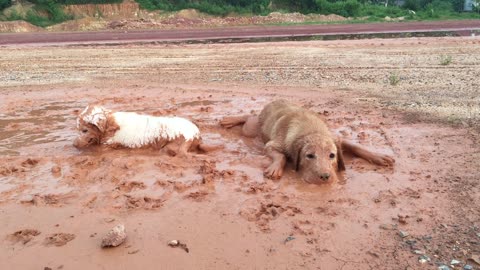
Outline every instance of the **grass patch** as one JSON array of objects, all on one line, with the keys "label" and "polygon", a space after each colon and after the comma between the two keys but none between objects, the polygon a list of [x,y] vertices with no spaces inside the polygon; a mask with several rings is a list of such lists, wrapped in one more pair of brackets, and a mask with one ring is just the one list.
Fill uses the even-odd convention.
[{"label": "grass patch", "polygon": [[446,66],[450,64],[451,64],[452,60],[452,57],[449,55],[441,55],[440,58],[440,65]]},{"label": "grass patch", "polygon": [[398,84],[400,81],[400,77],[395,73],[391,73],[388,78],[390,85],[394,86],[398,85]]}]

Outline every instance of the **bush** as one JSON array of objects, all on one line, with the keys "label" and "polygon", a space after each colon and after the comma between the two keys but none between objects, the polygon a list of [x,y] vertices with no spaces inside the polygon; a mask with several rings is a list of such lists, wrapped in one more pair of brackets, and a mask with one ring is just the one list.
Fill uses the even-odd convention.
[{"label": "bush", "polygon": [[434,0],[434,1],[426,5],[423,11],[419,12],[419,16],[424,19],[435,18],[447,17],[451,16],[454,12],[453,6],[451,1],[445,0]]},{"label": "bush", "polygon": [[268,11],[269,0],[252,0],[254,1],[246,0],[202,0],[198,1],[178,0],[136,0],[142,8],[150,10],[155,10],[157,9],[169,11],[175,11],[189,8],[193,8],[206,13],[217,15],[225,15],[232,12],[243,13],[266,14]]},{"label": "bush", "polygon": [[403,8],[410,10],[417,11],[421,9],[420,2],[416,0],[406,0],[403,6]]},{"label": "bush", "polygon": [[124,0],[56,0],[57,3],[62,4],[68,5],[81,4],[103,4],[116,3],[120,3]]},{"label": "bush", "polygon": [[[62,22],[66,20],[71,19],[71,16],[65,14],[61,6],[53,0],[37,0],[37,5],[35,6],[35,10],[41,13],[46,13],[48,17],[45,19],[52,21],[53,23],[57,23]],[[38,13],[36,15],[41,17]],[[32,17],[36,17],[33,14]],[[27,16],[28,18],[28,13]]]},{"label": "bush", "polygon": [[392,18],[404,16],[408,16],[408,11],[397,6],[389,6],[385,7],[384,5],[378,5],[366,4],[361,7],[360,12],[360,16],[368,16],[374,18],[382,18],[382,19],[388,16]]},{"label": "bush", "polygon": [[[53,2],[57,4],[71,5],[76,4],[103,4],[116,3],[120,3],[124,1],[122,0],[55,0],[51,2]],[[35,4],[44,2],[44,0],[29,0],[29,2],[35,3]]]},{"label": "bush", "polygon": [[360,9],[361,5],[357,0],[351,0],[331,2],[327,0],[316,0],[317,6],[320,13],[325,14],[335,14],[340,15],[346,17],[351,17],[358,16],[359,14]]},{"label": "bush", "polygon": [[11,6],[12,3],[11,0],[0,0],[0,10],[2,10],[10,6]]},{"label": "bush", "polygon": [[54,23],[50,21],[47,17],[44,17],[38,14],[37,12],[33,10],[29,10],[26,15],[25,20],[32,24],[37,26],[44,27],[54,24]]},{"label": "bush", "polygon": [[[373,18],[383,18],[387,16],[393,17],[408,16],[408,10],[413,10],[422,15],[417,18],[424,18],[441,17],[447,14],[459,16],[458,12],[463,10],[463,0],[406,0],[403,7],[396,6],[391,4],[386,7],[383,5],[384,0],[136,0],[143,9],[154,10],[158,9],[169,11],[174,11],[189,8],[194,8],[206,13],[218,15],[225,15],[232,12],[241,13],[266,14],[270,12],[271,5],[276,10],[283,10],[286,12],[291,12],[333,14],[337,14],[346,17],[352,17],[369,16]],[[81,2],[103,1],[99,0],[58,0],[67,3],[72,1]],[[118,0],[102,0],[106,1],[116,1]]]},{"label": "bush", "polygon": [[24,19],[16,10],[12,10],[9,15],[8,15],[6,19],[9,21],[22,20]]},{"label": "bush", "polygon": [[37,3],[34,8],[30,10],[28,10],[25,17],[22,16],[16,12],[12,12],[7,18],[9,20],[25,20],[32,24],[37,26],[44,27],[48,26],[68,20],[73,18],[72,16],[65,14],[62,9],[60,5],[53,0],[37,0],[33,2]]}]

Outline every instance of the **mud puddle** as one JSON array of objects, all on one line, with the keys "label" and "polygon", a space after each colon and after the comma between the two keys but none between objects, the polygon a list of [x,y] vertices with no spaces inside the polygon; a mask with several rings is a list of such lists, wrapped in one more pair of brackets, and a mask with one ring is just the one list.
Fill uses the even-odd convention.
[{"label": "mud puddle", "polygon": [[0,155],[4,155],[21,154],[21,149],[25,147],[34,146],[58,142],[65,142],[72,139],[71,131],[75,126],[73,125],[75,117],[73,110],[78,107],[78,104],[72,103],[54,102],[36,107],[31,107],[17,110],[14,112],[0,115],[0,128],[2,131],[0,134]]},{"label": "mud puddle", "polygon": [[[251,96],[247,88],[243,94],[198,95],[194,93],[179,97],[175,91],[167,92],[160,102],[147,97],[135,99],[135,111],[161,115],[177,115],[191,118],[198,124],[206,142],[225,145],[225,149],[207,154],[195,154],[188,160],[173,158],[149,149],[112,149],[98,147],[85,151],[76,150],[71,144],[75,136],[75,114],[86,105],[73,102],[35,104],[30,111],[25,110],[5,115],[2,125],[13,133],[1,138],[0,201],[4,206],[5,217],[0,223],[5,228],[0,232],[12,234],[21,229],[34,229],[40,231],[20,253],[8,248],[19,243],[7,243],[1,252],[10,258],[10,265],[32,266],[33,262],[23,263],[17,254],[47,254],[43,240],[58,233],[76,236],[56,250],[62,255],[79,253],[92,258],[82,266],[94,267],[102,262],[115,266],[124,261],[124,253],[132,257],[141,254],[164,260],[176,257],[175,266],[184,269],[195,267],[195,261],[204,256],[213,259],[200,262],[202,269],[214,267],[229,268],[232,264],[247,268],[273,269],[284,263],[294,268],[323,266],[329,269],[339,269],[339,265],[348,265],[344,269],[367,269],[372,266],[381,267],[389,254],[381,253],[396,244],[399,229],[409,232],[412,240],[429,234],[439,219],[450,220],[446,212],[441,210],[448,201],[435,199],[443,188],[439,183],[447,177],[449,168],[456,165],[444,160],[445,155],[460,155],[464,152],[463,135],[452,129],[423,125],[404,125],[393,117],[365,108],[345,109],[349,105],[328,106],[329,98],[312,92],[302,93],[317,101],[304,104],[303,99],[290,96],[291,92]],[[279,97],[289,98],[323,115],[335,133],[378,151],[394,155],[397,161],[394,169],[379,168],[357,158],[347,157],[347,170],[335,182],[320,186],[303,183],[290,166],[281,181],[263,178],[263,169],[269,161],[263,154],[260,140],[241,137],[239,128],[224,130],[217,123],[222,116],[258,113],[264,104]],[[107,217],[126,224],[129,237],[125,247],[105,253],[97,253],[98,233],[112,225],[105,221]],[[94,99],[111,109],[130,110],[132,100]],[[182,250],[165,249],[167,241],[179,239],[188,243],[190,260]],[[77,263],[64,261],[59,257],[58,265],[75,267]],[[26,218],[26,212],[31,212],[32,219]],[[345,262],[345,257],[357,259]]]}]

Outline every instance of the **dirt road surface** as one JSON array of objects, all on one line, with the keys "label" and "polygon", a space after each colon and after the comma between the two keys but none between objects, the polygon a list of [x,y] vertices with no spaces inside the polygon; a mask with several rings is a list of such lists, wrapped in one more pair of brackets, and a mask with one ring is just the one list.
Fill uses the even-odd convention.
[{"label": "dirt road surface", "polygon": [[[480,118],[480,38],[465,37],[382,40],[332,41],[239,44],[91,46],[0,48],[0,269],[358,269],[434,269],[458,259],[455,270],[468,264],[477,269],[480,250],[480,208],[478,123]],[[394,169],[380,168],[348,156],[347,170],[337,183],[319,186],[306,184],[289,168],[282,179],[275,181],[263,178],[262,171],[267,162],[260,140],[241,138],[238,129],[224,130],[217,124],[220,117],[259,111],[265,103],[278,98],[286,98],[317,112],[326,118],[334,133],[396,158]],[[206,155],[194,155],[191,160],[181,160],[147,149],[139,150],[96,148],[82,152],[73,147],[76,114],[93,101],[115,110],[133,111],[158,115],[177,115],[193,119],[199,125],[206,142],[225,144],[225,149]],[[117,248],[100,249],[101,237],[116,224],[124,224],[128,235],[125,243]],[[175,239],[186,244],[190,251],[169,247],[166,243]]]},{"label": "dirt road surface", "polygon": [[0,34],[0,45],[14,44],[59,43],[117,43],[137,41],[167,41],[200,40],[235,38],[287,37],[296,37],[318,35],[365,34],[380,33],[428,32],[441,31],[457,31],[463,35],[470,35],[470,30],[480,30],[480,20],[464,20],[462,21],[409,22],[395,23],[344,24],[328,25],[271,26],[239,27],[204,29],[149,30],[111,31],[88,32],[26,33],[12,33]]}]

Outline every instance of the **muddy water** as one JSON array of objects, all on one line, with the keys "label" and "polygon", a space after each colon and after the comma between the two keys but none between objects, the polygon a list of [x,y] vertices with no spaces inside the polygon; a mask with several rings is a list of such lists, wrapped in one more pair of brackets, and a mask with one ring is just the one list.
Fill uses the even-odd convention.
[{"label": "muddy water", "polygon": [[[323,114],[335,133],[381,152],[393,155],[398,160],[394,169],[379,168],[355,157],[347,157],[347,171],[338,177],[336,182],[320,186],[303,183],[289,166],[282,180],[273,181],[263,177],[263,169],[269,161],[263,154],[261,140],[241,137],[239,128],[224,130],[218,126],[218,119],[226,115],[257,113],[263,105],[279,96],[261,95],[251,98],[246,88],[246,94],[196,95],[177,97],[171,92],[168,103],[156,107],[146,99],[137,99],[135,104],[144,104],[144,110],[131,107],[131,100],[102,101],[105,106],[117,110],[124,108],[159,115],[177,115],[189,117],[199,125],[206,142],[225,144],[225,149],[206,155],[195,155],[189,160],[171,158],[149,149],[112,149],[96,147],[86,151],[78,151],[71,144],[75,136],[75,114],[86,105],[75,101],[60,103],[37,102],[27,108],[2,115],[0,144],[2,164],[0,170],[0,202],[5,205],[0,223],[4,235],[25,228],[35,228],[43,233],[25,245],[6,242],[5,247],[19,247],[20,251],[10,248],[0,249],[0,259],[8,258],[9,265],[28,269],[38,264],[21,260],[22,256],[43,256],[50,259],[40,259],[42,266],[73,268],[96,268],[101,264],[110,267],[150,267],[161,262],[178,269],[239,268],[277,269],[281,264],[296,268],[302,267],[336,269],[345,257],[358,258],[344,269],[365,269],[371,265],[381,266],[384,258],[366,255],[366,251],[378,254],[392,243],[385,237],[395,237],[395,232],[380,229],[381,224],[396,224],[406,231],[414,228],[417,234],[428,233],[429,225],[446,214],[438,210],[445,201],[435,201],[436,193],[428,188],[449,165],[437,166],[442,160],[442,151],[461,152],[456,131],[432,126],[404,126],[390,116],[358,107],[354,111],[330,105],[326,114],[325,95],[319,102],[305,104],[302,98],[283,95]],[[97,249],[101,233],[117,222],[125,223],[130,236],[123,248],[107,251]],[[42,240],[46,235],[59,231],[76,234],[76,238],[57,250],[59,255],[51,257]],[[180,239],[189,245],[191,253],[169,248],[164,244],[172,239]],[[435,145],[437,134],[448,135],[451,140]],[[410,222],[398,225],[398,215],[407,216]],[[72,255],[75,261],[65,260]],[[104,220],[116,219],[112,224]]]},{"label": "muddy water", "polygon": [[71,132],[74,127],[73,123],[75,117],[73,113],[73,108],[77,108],[78,104],[72,103],[52,102],[54,103],[44,104],[38,107],[30,108],[25,108],[17,110],[13,113],[8,114],[0,114],[0,128],[2,131],[0,134],[0,155],[11,154],[17,155],[29,153],[21,151],[26,147],[35,147],[45,148],[41,150],[46,152],[46,145],[54,146],[54,143],[69,142],[73,137]]}]

